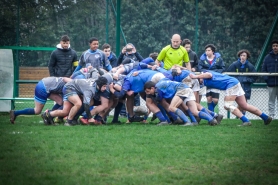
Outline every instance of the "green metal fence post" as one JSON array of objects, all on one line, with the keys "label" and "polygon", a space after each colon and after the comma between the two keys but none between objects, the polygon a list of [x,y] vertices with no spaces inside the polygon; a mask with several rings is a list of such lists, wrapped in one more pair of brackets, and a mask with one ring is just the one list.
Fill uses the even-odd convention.
[{"label": "green metal fence post", "polygon": [[109,43],[109,0],[106,0],[106,43]]},{"label": "green metal fence post", "polygon": [[196,0],[196,4],[195,7],[196,11],[195,20],[195,52],[198,53],[198,0]]},{"label": "green metal fence post", "polygon": [[121,34],[120,30],[121,32],[120,28],[121,14],[121,0],[117,0],[116,11],[117,9],[116,24],[116,54],[119,54],[120,52],[120,32]]}]

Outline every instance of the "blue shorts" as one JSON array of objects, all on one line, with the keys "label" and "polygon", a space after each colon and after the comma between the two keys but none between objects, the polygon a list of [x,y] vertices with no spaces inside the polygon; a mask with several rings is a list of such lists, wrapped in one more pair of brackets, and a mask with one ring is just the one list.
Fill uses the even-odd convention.
[{"label": "blue shorts", "polygon": [[73,89],[65,85],[63,88],[63,101],[69,101],[68,98],[68,97],[76,95],[78,96],[78,95],[75,89]]},{"label": "blue shorts", "polygon": [[49,98],[50,93],[48,93],[47,94],[46,89],[43,82],[41,81],[43,80],[39,81],[35,88],[35,95],[34,97],[35,101],[40,102],[38,103],[44,104],[46,103],[48,96]]}]

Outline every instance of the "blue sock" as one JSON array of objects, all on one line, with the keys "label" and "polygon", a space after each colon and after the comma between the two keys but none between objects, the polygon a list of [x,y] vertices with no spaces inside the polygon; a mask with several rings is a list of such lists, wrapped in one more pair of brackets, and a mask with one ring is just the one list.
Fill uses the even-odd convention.
[{"label": "blue sock", "polygon": [[246,116],[245,118],[244,114],[240,119],[241,119],[243,123],[246,122],[250,122]]},{"label": "blue sock", "polygon": [[148,119],[148,115],[145,115],[144,118],[144,120],[147,120]]},{"label": "blue sock", "polygon": [[265,122],[268,118],[268,116],[264,113],[263,112],[260,116]]},{"label": "blue sock", "polygon": [[204,108],[202,109],[201,110],[201,111],[211,115],[213,117],[215,117],[216,112],[215,114],[214,112],[209,110],[205,108]]},{"label": "blue sock", "polygon": [[51,110],[54,111],[52,110],[56,110],[60,107],[62,106],[56,103],[52,108]]},{"label": "blue sock", "polygon": [[168,116],[167,115],[167,114],[164,108],[159,104],[157,105],[164,117],[167,121],[169,124],[171,122]]},{"label": "blue sock", "polygon": [[26,109],[14,111],[14,115],[16,116],[21,115],[35,115],[35,113],[34,108],[26,108]]},{"label": "blue sock", "polygon": [[213,101],[210,103],[208,103],[208,109],[213,112],[214,112],[214,108],[216,105],[216,103],[215,105]]},{"label": "blue sock", "polygon": [[246,115],[246,111],[241,111],[243,115]]},{"label": "blue sock", "polygon": [[210,121],[214,119],[210,114],[202,111],[200,111],[198,115],[201,119],[204,119],[210,122]]},{"label": "blue sock", "polygon": [[178,117],[177,116],[176,114],[170,111],[167,113],[172,117],[174,121],[176,121]]},{"label": "blue sock", "polygon": [[187,117],[181,110],[177,108],[178,109],[174,112],[183,120],[184,123],[190,123],[189,119]]},{"label": "blue sock", "polygon": [[166,122],[167,121],[161,112],[160,110],[159,112],[155,113],[156,117],[162,122]]},{"label": "blue sock", "polygon": [[197,123],[196,122],[198,121],[196,119],[190,110],[189,108],[187,111],[187,112],[190,118],[191,122]]},{"label": "blue sock", "polygon": [[[77,120],[79,118],[79,116],[81,116],[85,110],[83,104],[76,114],[73,119]],[[87,118],[84,118],[84,119],[87,119]],[[85,115],[87,115],[85,114]],[[87,117],[87,116],[86,116]]]}]

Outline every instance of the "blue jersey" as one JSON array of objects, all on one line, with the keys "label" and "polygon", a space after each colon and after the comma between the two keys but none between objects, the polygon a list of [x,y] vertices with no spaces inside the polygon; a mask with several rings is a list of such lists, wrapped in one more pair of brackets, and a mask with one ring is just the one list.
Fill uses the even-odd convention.
[{"label": "blue jersey", "polygon": [[146,58],[140,62],[147,64],[149,64],[155,61],[150,57],[149,57],[147,58]]},{"label": "blue jersey", "polygon": [[212,88],[222,90],[226,90],[238,84],[239,82],[236,78],[229,76],[225,74],[223,74],[216,72],[210,71],[206,71],[212,74],[212,78],[206,79],[204,79],[204,85],[208,87],[208,88]]},{"label": "blue jersey", "polygon": [[133,76],[133,72],[127,75],[124,81],[123,88],[123,90],[127,91],[131,90],[135,92],[136,93],[144,91],[144,85],[147,81],[151,81],[152,77],[159,72],[147,69],[142,69],[144,70],[135,71],[139,73],[137,74],[139,75]]},{"label": "blue jersey", "polygon": [[108,68],[106,67],[110,65],[110,63],[108,59],[102,51],[98,49],[95,51],[93,51],[89,49],[83,53],[80,58],[79,62],[79,66],[85,67],[89,65],[94,67],[95,68]]},{"label": "blue jersey", "polygon": [[156,69],[157,71],[162,73],[165,77],[171,80],[173,80],[172,71],[172,69],[167,70],[161,67],[157,67]]},{"label": "blue jersey", "polygon": [[181,70],[181,74],[177,75],[178,76],[173,76],[173,81],[182,82],[184,78],[185,79],[191,72],[192,71],[185,70]]},{"label": "blue jersey", "polygon": [[188,86],[180,82],[178,82],[172,81],[166,78],[162,79],[155,85],[155,86],[159,96],[161,98],[169,99],[174,97],[179,87],[180,88],[189,88]]}]

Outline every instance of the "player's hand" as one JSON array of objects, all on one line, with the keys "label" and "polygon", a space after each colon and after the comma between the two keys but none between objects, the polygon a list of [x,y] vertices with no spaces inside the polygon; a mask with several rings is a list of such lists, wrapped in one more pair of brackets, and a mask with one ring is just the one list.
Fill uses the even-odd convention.
[{"label": "player's hand", "polygon": [[113,83],[110,83],[109,86],[110,91],[114,89],[114,87]]},{"label": "player's hand", "polygon": [[157,65],[153,65],[152,68],[152,70],[156,70],[158,66]]},{"label": "player's hand", "polygon": [[137,76],[139,74],[136,70],[135,72],[133,72],[132,76]]},{"label": "player's hand", "polygon": [[129,96],[130,96],[134,94],[134,91],[130,91],[132,90],[128,91],[125,93]]},{"label": "player's hand", "polygon": [[191,73],[190,75],[189,73],[190,78],[193,79],[197,79],[198,76]]}]

